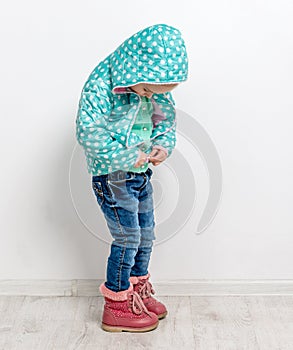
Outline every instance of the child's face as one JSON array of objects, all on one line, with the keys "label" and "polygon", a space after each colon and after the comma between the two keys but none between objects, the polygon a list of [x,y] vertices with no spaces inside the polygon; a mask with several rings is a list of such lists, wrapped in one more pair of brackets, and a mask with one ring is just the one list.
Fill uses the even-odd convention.
[{"label": "child's face", "polygon": [[149,98],[151,98],[154,93],[159,94],[169,92],[175,88],[178,84],[179,83],[169,84],[152,84],[144,83],[140,83],[129,87],[131,88],[130,89],[137,93],[137,94],[141,96],[145,96]]}]

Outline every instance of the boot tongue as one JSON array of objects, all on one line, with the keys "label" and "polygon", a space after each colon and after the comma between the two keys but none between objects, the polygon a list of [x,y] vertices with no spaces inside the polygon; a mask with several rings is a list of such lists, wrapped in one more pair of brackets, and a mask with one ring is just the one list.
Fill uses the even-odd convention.
[{"label": "boot tongue", "polygon": [[141,279],[139,284],[139,288],[140,294],[142,298],[147,298],[151,296],[151,292],[153,294],[155,294],[155,292],[153,288],[151,283],[146,279]]},{"label": "boot tongue", "polygon": [[134,291],[129,293],[129,299],[130,305],[132,310],[135,314],[140,315],[143,311],[149,315],[150,315],[149,311],[148,310],[144,304],[141,298],[137,292]]}]

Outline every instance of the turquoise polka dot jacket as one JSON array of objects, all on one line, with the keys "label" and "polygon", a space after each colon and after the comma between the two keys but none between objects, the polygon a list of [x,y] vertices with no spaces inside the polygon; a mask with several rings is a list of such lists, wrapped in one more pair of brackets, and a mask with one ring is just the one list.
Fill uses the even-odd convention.
[{"label": "turquoise polka dot jacket", "polygon": [[124,41],[118,48],[99,63],[90,74],[83,87],[79,102],[76,120],[76,137],[79,144],[83,147],[86,157],[88,174],[97,175],[103,175],[119,170],[129,171],[134,165],[142,151],[149,154],[153,148],[160,148],[166,151],[168,158],[171,154],[176,144],[176,113],[175,102],[170,92],[152,95],[151,101],[154,107],[152,117],[153,127],[150,142],[146,142],[142,137],[134,133],[132,129],[141,104],[141,97],[128,87],[140,83],[160,84],[179,83],[187,80],[188,72],[188,58],[184,41],[179,30],[165,24],[156,24],[148,27],[136,33]]}]

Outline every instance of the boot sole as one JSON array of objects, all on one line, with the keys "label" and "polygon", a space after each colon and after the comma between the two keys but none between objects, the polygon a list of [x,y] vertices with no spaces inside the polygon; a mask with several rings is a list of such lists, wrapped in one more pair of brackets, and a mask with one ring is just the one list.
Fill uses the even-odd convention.
[{"label": "boot sole", "polygon": [[160,320],[166,317],[166,316],[168,312],[167,311],[159,315],[157,315],[158,319]]},{"label": "boot sole", "polygon": [[150,331],[156,329],[159,323],[159,321],[156,322],[156,323],[150,326],[142,328],[136,328],[120,326],[112,326],[102,323],[102,324],[101,328],[106,331],[111,332],[120,332],[124,331],[129,332],[145,332]]}]

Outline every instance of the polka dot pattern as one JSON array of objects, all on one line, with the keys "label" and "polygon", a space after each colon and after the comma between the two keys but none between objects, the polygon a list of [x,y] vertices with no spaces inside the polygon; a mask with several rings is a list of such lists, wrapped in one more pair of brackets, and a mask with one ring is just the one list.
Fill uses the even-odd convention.
[{"label": "polka dot pattern", "polygon": [[[95,175],[102,175],[121,169],[127,171],[132,168],[136,161],[139,153],[139,146],[146,141],[132,131],[132,127],[139,109],[140,97],[124,88],[139,82],[164,83],[181,82],[187,80],[188,70],[188,61],[184,42],[179,31],[175,28],[163,24],[159,24],[144,29],[126,40],[112,53],[97,65],[90,75],[85,83],[81,93],[76,121],[76,137],[80,145],[84,148],[87,164],[88,173]],[[153,121],[154,126],[151,137],[150,146],[144,153],[149,153],[154,145],[165,148],[170,156],[176,144],[176,116],[175,103],[171,93],[153,94],[153,103],[157,106],[156,117]],[[120,86],[121,91],[114,90]]]},{"label": "polka dot pattern", "polygon": [[127,39],[114,51],[110,57],[110,68],[112,72],[112,80],[113,88],[129,86],[139,82],[158,83],[163,83],[182,82],[186,80],[188,75],[188,61],[186,49],[184,41],[179,30],[173,27],[163,24],[151,26],[139,32]]}]

